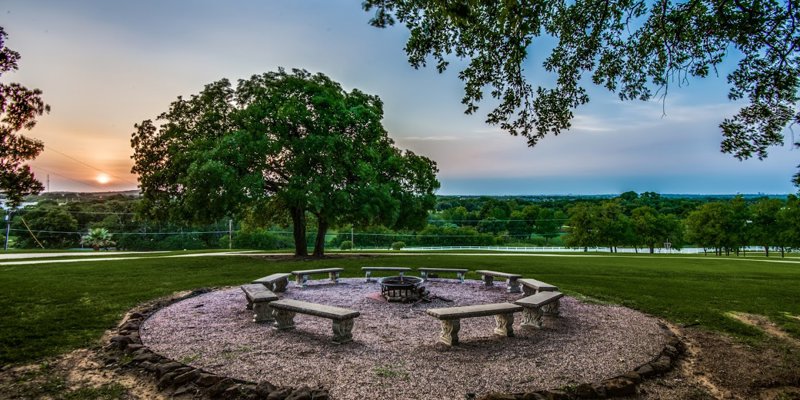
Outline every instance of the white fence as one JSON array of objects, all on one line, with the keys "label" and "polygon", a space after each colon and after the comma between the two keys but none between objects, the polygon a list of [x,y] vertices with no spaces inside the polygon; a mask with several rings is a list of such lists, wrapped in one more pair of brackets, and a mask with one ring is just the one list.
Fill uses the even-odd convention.
[{"label": "white fence", "polygon": [[[523,252],[559,252],[580,253],[584,253],[584,248],[558,247],[519,247],[497,246],[422,246],[420,247],[406,247],[401,250],[406,251],[456,251],[460,250],[473,251]],[[712,254],[714,249],[693,248],[672,249],[656,248],[655,254],[702,254],[707,251]],[[649,254],[649,248],[623,248],[617,248],[617,253],[634,253]],[[610,253],[609,247],[589,247],[587,252],[596,253]],[[763,247],[753,246],[749,246],[742,249],[749,253],[763,253]]]}]

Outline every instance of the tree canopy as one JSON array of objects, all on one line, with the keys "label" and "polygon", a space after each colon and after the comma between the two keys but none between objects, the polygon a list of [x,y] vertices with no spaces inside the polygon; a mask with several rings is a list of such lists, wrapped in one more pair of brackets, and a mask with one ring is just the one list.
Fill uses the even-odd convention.
[{"label": "tree canopy", "polygon": [[[800,83],[800,9],[794,0],[724,0],[654,1],[636,0],[610,1],[490,0],[364,0],[365,11],[375,10],[371,22],[374,26],[385,27],[399,21],[407,26],[411,34],[405,47],[410,62],[415,68],[424,67],[431,56],[440,72],[446,70],[450,56],[469,60],[468,64],[458,75],[465,83],[464,105],[468,114],[476,111],[486,89],[500,104],[487,115],[487,123],[499,126],[513,135],[523,135],[531,147],[548,134],[556,135],[570,128],[574,110],[590,100],[583,83],[589,79],[615,93],[623,100],[647,100],[660,94],[666,95],[671,84],[687,82],[690,77],[702,78],[717,73],[717,67],[728,58],[739,62],[736,69],[728,75],[729,99],[748,101],[737,114],[722,121],[720,125],[723,135],[721,150],[741,159],[766,157],[770,146],[783,144],[785,128],[800,121],[798,94]],[[558,75],[554,87],[532,87],[525,75],[524,66],[536,38],[553,37],[558,41],[543,64],[544,69]],[[800,185],[799,173],[793,178]]]},{"label": "tree canopy", "polygon": [[438,188],[436,164],[427,158],[396,148],[381,123],[383,112],[381,99],[355,89],[348,92],[325,75],[295,69],[289,74],[282,69],[239,81],[235,88],[225,79],[207,85],[204,90],[188,99],[179,98],[157,119],[163,123],[157,127],[150,119],[137,124],[131,140],[135,164],[132,171],[138,173],[145,211],[168,218],[207,221],[230,215],[269,220],[289,215],[293,224],[296,255],[306,255],[306,224],[309,217],[318,225],[313,254],[323,256],[325,234],[330,227],[345,223],[360,225],[380,224],[389,227],[424,227],[427,211],[435,205],[434,191]]},{"label": "tree canopy", "polygon": [[[0,192],[4,193],[10,208],[16,208],[21,203],[24,196],[41,192],[45,187],[35,178],[29,166],[23,163],[38,156],[44,148],[43,142],[18,134],[22,129],[32,129],[36,122],[35,118],[49,111],[49,106],[44,103],[39,89],[29,89],[17,83],[0,83]],[[18,69],[19,53],[5,46],[6,32],[0,26],[0,77],[4,74]]]}]

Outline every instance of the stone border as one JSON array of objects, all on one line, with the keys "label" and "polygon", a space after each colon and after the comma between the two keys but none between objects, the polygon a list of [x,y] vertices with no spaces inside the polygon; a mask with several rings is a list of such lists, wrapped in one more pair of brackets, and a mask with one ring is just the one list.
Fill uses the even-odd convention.
[{"label": "stone border", "polygon": [[297,387],[277,387],[266,381],[257,383],[227,377],[189,366],[156,353],[142,343],[139,330],[142,322],[159,310],[180,301],[213,291],[218,288],[205,288],[192,291],[187,294],[177,294],[141,304],[129,312],[112,332],[108,344],[103,347],[106,365],[117,363],[124,366],[137,368],[152,376],[160,392],[171,397],[184,398],[225,399],[313,400],[328,400],[330,397],[327,390],[321,387],[311,388],[307,386]]},{"label": "stone border", "polygon": [[[156,353],[141,343],[139,330],[142,323],[159,310],[180,301],[213,291],[220,288],[202,288],[183,294],[176,294],[141,304],[130,311],[121,321],[104,347],[106,365],[116,363],[141,369],[153,377],[159,391],[171,397],[218,399],[240,398],[245,399],[291,400],[327,400],[331,397],[324,387],[278,387],[266,381],[257,383],[223,376],[189,366]],[[671,336],[658,356],[627,373],[595,383],[584,383],[570,388],[518,393],[490,393],[481,397],[477,400],[526,400],[549,399],[561,400],[610,398],[635,395],[639,384],[643,379],[664,374],[672,370],[686,349],[679,337],[663,323],[662,328]],[[467,393],[466,400],[476,399],[476,393]]]},{"label": "stone border", "polygon": [[[678,336],[662,323],[662,328],[668,333],[669,339],[659,355],[655,357],[649,362],[643,364],[633,370],[619,376],[603,380],[597,383],[585,383],[565,389],[549,390],[508,394],[502,393],[492,393],[482,396],[478,400],[560,400],[585,399],[601,399],[636,395],[639,384],[646,378],[662,375],[672,370],[675,366],[679,358],[686,350],[685,346]],[[474,395],[467,394],[467,399],[475,399]]]}]

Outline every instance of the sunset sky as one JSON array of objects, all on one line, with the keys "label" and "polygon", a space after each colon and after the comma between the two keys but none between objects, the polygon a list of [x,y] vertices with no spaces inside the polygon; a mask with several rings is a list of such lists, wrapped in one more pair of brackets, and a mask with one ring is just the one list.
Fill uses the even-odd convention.
[{"label": "sunset sky", "polygon": [[[43,183],[49,174],[51,191],[91,191],[136,189],[136,177],[130,174],[132,152],[129,141],[135,123],[158,116],[179,95],[188,96],[201,90],[205,84],[224,78],[234,80],[284,67],[325,73],[348,89],[359,88],[384,100],[385,126],[399,146],[434,159],[440,167],[441,194],[586,194],[654,191],[664,193],[796,193],[790,181],[800,159],[800,153],[790,146],[794,134],[787,132],[787,145],[770,149],[768,160],[739,161],[719,151],[721,136],[718,124],[742,105],[728,102],[725,76],[733,63],[723,66],[718,77],[672,87],[665,102],[620,102],[613,93],[590,87],[591,103],[577,110],[572,130],[556,137],[550,135],[532,150],[522,138],[513,137],[482,122],[492,103],[485,103],[476,115],[463,115],[463,86],[456,76],[463,62],[454,61],[450,70],[441,75],[431,68],[416,70],[409,66],[403,49],[408,33],[405,28],[377,29],[368,25],[370,15],[362,10],[358,0],[278,1],[249,0],[229,1],[122,1],[4,0],[0,6],[0,25],[8,32],[7,46],[22,54],[18,72],[5,75],[1,80],[43,90],[43,99],[53,108],[28,135],[43,140],[47,149],[31,166]],[[552,82],[553,78],[539,67],[553,42],[535,41],[526,71],[533,84]]]}]

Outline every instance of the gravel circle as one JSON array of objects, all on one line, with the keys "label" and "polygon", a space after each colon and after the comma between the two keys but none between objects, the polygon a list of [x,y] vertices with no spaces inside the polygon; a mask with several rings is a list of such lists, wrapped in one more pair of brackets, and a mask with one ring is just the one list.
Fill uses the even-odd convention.
[{"label": "gravel circle", "polygon": [[667,342],[667,334],[656,319],[624,307],[583,303],[571,297],[562,297],[560,318],[545,317],[543,329],[520,328],[521,313],[515,314],[514,337],[498,337],[493,334],[494,317],[462,319],[458,346],[448,347],[438,342],[440,322],[426,314],[424,309],[512,301],[524,296],[506,293],[504,284],[486,287],[479,281],[430,280],[425,284],[431,295],[441,297],[429,303],[407,304],[386,302],[379,297],[379,283],[366,283],[361,279],[340,279],[338,284],[323,280],[312,280],[304,290],[292,285],[282,297],[360,310],[353,329],[353,342],[341,345],[332,343],[331,320],[299,314],[295,317],[296,331],[275,331],[270,325],[252,323],[253,312],[245,309],[246,298],[238,287],[219,290],[176,303],[159,311],[146,320],[141,329],[142,342],[159,354],[217,374],[257,382],[265,380],[279,386],[324,385],[335,399],[463,399],[466,393],[519,392],[557,388],[572,384],[598,381],[628,372],[657,356]]}]

